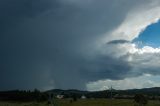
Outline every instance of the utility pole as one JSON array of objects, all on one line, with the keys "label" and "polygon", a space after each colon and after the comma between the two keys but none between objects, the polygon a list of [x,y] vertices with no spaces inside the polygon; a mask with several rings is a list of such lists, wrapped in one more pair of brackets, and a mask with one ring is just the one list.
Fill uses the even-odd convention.
[{"label": "utility pole", "polygon": [[112,87],[111,85],[110,92],[110,98],[111,100],[110,105],[112,106]]},{"label": "utility pole", "polygon": [[55,106],[53,102],[53,94],[51,93],[49,93],[49,101],[48,99],[49,103],[49,106]]}]

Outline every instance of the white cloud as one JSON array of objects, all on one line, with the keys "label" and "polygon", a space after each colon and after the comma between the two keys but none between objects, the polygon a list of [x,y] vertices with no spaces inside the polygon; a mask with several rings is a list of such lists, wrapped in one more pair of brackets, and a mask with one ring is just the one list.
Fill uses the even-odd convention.
[{"label": "white cloud", "polygon": [[145,46],[142,48],[138,48],[134,45],[132,49],[130,49],[129,53],[133,54],[137,53],[138,54],[150,53],[154,54],[155,53],[160,53],[160,48],[154,48],[150,46]]},{"label": "white cloud", "polygon": [[111,86],[115,89],[120,89],[122,90],[127,89],[131,89],[138,88],[138,89],[142,88],[155,87],[160,86],[160,82],[159,84],[158,80],[154,80],[160,78],[160,76],[152,76],[148,74],[144,74],[143,76],[131,78],[127,78],[123,80],[100,80],[95,82],[91,82],[87,84],[87,89],[91,91],[101,90],[105,90],[110,88]]},{"label": "white cloud", "polygon": [[143,4],[138,7],[132,9],[128,14],[122,23],[116,28],[112,31],[111,30],[109,34],[108,31],[106,35],[110,34],[109,35],[111,36],[108,36],[104,39],[108,41],[113,40],[117,40],[122,39],[126,40],[131,41],[137,37],[139,36],[139,35],[147,26],[152,24],[158,22],[158,21],[160,18],[160,9],[159,5],[160,1],[159,3],[157,0],[153,1],[151,1],[147,4],[143,5]]}]

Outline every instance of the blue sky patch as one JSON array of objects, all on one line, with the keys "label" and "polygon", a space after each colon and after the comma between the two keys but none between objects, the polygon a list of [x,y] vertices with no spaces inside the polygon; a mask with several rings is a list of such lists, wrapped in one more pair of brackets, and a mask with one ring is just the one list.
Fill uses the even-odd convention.
[{"label": "blue sky patch", "polygon": [[160,47],[160,21],[157,23],[153,23],[155,24],[150,25],[140,34],[138,38],[134,39],[133,42],[138,44],[139,47],[148,46],[156,47]]}]

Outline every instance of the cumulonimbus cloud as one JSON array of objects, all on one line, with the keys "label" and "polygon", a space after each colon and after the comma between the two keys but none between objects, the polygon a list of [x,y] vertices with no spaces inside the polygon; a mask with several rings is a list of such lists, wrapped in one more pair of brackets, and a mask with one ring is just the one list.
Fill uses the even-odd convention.
[{"label": "cumulonimbus cloud", "polygon": [[[143,71],[139,73],[138,69],[143,69],[142,65],[138,66],[139,61],[130,59],[136,55],[128,51],[134,49],[140,50],[138,48],[134,47],[131,41],[138,36],[140,32],[144,30],[148,25],[158,21],[159,17],[159,0],[152,1],[148,0],[124,0],[120,1],[114,0],[104,0],[100,1],[92,0],[85,1],[75,0],[53,0],[34,0],[36,1],[28,0],[15,1],[9,0],[2,0],[0,4],[3,4],[1,11],[1,16],[0,21],[2,24],[0,25],[1,29],[0,33],[1,35],[1,54],[0,58],[1,68],[0,81],[2,85],[0,89],[27,89],[38,88],[42,89],[57,88],[69,89],[70,88],[85,89],[88,82],[104,79],[123,79],[127,77],[142,75],[144,73],[148,73],[149,71]],[[146,54],[144,53],[142,57]]]}]

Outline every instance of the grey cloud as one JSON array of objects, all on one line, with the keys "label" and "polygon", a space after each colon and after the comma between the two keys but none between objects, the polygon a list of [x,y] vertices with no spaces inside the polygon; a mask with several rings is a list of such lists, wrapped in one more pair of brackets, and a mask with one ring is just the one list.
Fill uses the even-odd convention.
[{"label": "grey cloud", "polygon": [[87,64],[85,65],[87,65],[85,69],[88,69],[80,72],[84,72],[83,73],[86,78],[84,78],[89,80],[87,81],[96,81],[100,79],[105,80],[103,79],[109,78],[107,79],[117,80],[122,79],[126,77],[127,77],[129,72],[132,68],[129,63],[125,61],[122,59],[118,58],[114,58],[110,56],[99,55],[96,59],[91,61]]},{"label": "grey cloud", "polygon": [[128,72],[127,78],[128,77],[135,77],[140,76],[145,74],[149,74],[154,76],[155,75],[160,75],[160,73],[159,68],[160,68],[159,64],[159,60],[160,56],[159,53],[149,53],[137,54],[139,53],[131,54],[129,53],[121,58],[125,59],[126,57],[126,59],[130,57],[131,59],[132,57],[132,61],[129,61],[128,64],[129,64],[131,68]]},{"label": "grey cloud", "polygon": [[129,41],[125,40],[114,40],[107,43],[108,44],[119,44],[130,43]]}]

